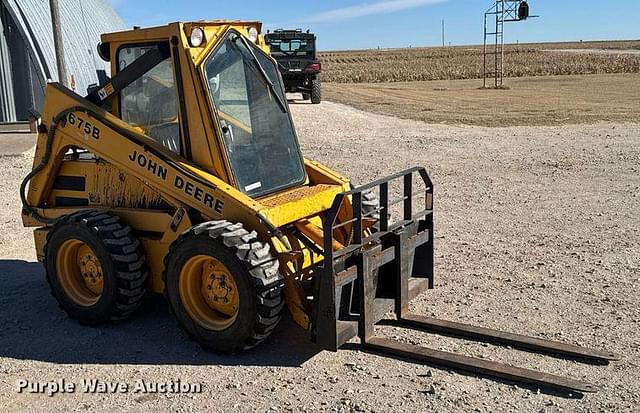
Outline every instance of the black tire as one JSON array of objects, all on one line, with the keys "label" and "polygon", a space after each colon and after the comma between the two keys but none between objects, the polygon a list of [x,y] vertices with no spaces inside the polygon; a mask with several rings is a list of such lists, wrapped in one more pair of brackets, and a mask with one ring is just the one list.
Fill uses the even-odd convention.
[{"label": "black tire", "polygon": [[318,76],[314,79],[312,79],[311,84],[311,100],[312,104],[320,104],[321,102],[321,81],[319,76]]},{"label": "black tire", "polygon": [[[239,223],[235,224],[227,221],[211,221],[195,226],[183,234],[171,245],[169,254],[165,257],[165,273],[166,293],[172,310],[181,326],[189,336],[207,350],[222,354],[232,354],[255,347],[267,338],[279,323],[284,305],[283,288],[283,280],[278,270],[279,266],[278,260],[270,254],[269,245],[258,241],[255,231],[250,233]],[[233,275],[239,293],[239,307],[236,317],[229,326],[219,330],[207,329],[190,316],[181,298],[179,284],[182,269],[189,259],[199,255],[209,255],[224,264]]]},{"label": "black tire", "polygon": [[[85,325],[96,325],[123,319],[131,315],[139,306],[146,291],[147,272],[145,264],[145,257],[139,241],[131,235],[131,228],[119,222],[119,217],[101,211],[85,210],[68,216],[59,221],[49,233],[45,247],[45,263],[46,277],[53,295],[57,300],[61,308],[72,318]],[[62,244],[70,240],[80,240],[92,249],[101,265],[104,282],[102,292],[94,305],[87,306],[79,304],[69,296],[62,285],[56,269],[56,262],[58,258],[58,251]]]}]

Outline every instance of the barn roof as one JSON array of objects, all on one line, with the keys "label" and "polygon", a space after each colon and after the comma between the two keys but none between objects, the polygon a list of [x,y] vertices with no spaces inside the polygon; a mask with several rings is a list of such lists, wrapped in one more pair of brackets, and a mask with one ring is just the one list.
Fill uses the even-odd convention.
[{"label": "barn roof", "polygon": [[[109,74],[109,65],[97,55],[96,47],[100,39],[100,34],[107,32],[119,31],[125,29],[125,24],[106,0],[59,0],[64,49],[67,73],[69,77],[73,76],[75,84],[75,90],[82,94],[86,92],[88,86],[98,82],[97,70],[104,70]],[[40,68],[45,79],[58,80],[49,4],[49,0],[0,0],[4,4],[20,31],[28,46],[30,54]]]}]

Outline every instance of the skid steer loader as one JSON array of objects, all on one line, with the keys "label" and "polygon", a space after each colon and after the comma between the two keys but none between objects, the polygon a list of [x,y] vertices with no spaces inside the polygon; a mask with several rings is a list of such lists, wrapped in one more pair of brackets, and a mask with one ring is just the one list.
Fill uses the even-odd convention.
[{"label": "skid steer loader", "polygon": [[[83,97],[55,82],[48,85],[32,171],[21,185],[23,225],[33,227],[37,257],[43,264],[53,294],[63,310],[83,324],[94,325],[130,317],[147,291],[165,294],[174,315],[185,332],[206,349],[230,354],[254,347],[267,338],[281,318],[285,304],[294,319],[321,348],[333,351],[355,338],[372,351],[528,384],[576,392],[595,392],[596,386],[580,381],[388,340],[375,334],[374,326],[392,310],[399,325],[603,363],[617,358],[614,354],[410,314],[409,301],[434,285],[433,183],[424,168],[412,168],[354,189],[348,179],[319,163],[302,157],[277,65],[268,53],[259,22],[217,21],[170,24],[166,26],[105,34],[97,51],[112,67],[113,77]],[[395,206],[400,214],[389,218]]]}]

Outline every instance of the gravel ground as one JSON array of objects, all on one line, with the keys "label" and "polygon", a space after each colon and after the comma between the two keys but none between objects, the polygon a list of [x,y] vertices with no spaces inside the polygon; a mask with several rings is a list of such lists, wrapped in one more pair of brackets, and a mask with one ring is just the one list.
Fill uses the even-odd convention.
[{"label": "gravel ground", "polygon": [[[490,411],[634,411],[640,401],[640,299],[637,293],[640,282],[640,206],[640,124],[601,124],[584,126],[486,128],[433,125],[367,113],[329,102],[320,105],[292,104],[292,108],[305,154],[363,182],[415,165],[427,166],[436,185],[437,288],[414,301],[414,312],[606,349],[622,354],[623,360],[608,366],[594,366],[502,348],[385,327],[384,333],[403,340],[582,379],[601,385],[603,391],[580,398],[569,398],[467,375],[365,353],[352,346],[335,354],[317,351],[305,334],[286,319],[263,346],[237,357],[222,357],[205,353],[180,332],[161,299],[151,297],[132,320],[102,328],[82,327],[65,317],[49,294],[42,268],[36,263],[30,231],[21,227],[18,185],[31,166],[31,155],[1,157],[4,182],[0,187],[0,326],[0,404],[4,411],[90,411],[99,410],[140,411],[269,411]],[[202,394],[82,393],[48,395],[16,393],[16,382],[21,379],[39,383],[62,379],[80,386],[85,379],[127,383],[133,388],[136,381],[202,383]]]}]

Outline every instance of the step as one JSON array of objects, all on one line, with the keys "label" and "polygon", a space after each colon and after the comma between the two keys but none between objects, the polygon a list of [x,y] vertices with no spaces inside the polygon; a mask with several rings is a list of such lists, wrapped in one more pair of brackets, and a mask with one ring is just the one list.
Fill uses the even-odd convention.
[{"label": "step", "polygon": [[0,122],[0,134],[11,133],[31,133],[31,122]]}]

